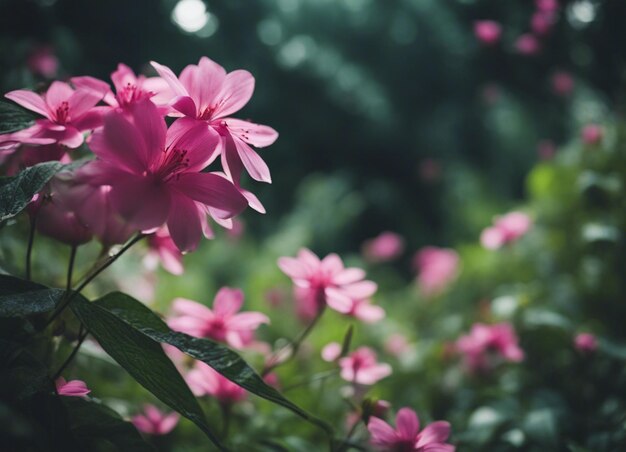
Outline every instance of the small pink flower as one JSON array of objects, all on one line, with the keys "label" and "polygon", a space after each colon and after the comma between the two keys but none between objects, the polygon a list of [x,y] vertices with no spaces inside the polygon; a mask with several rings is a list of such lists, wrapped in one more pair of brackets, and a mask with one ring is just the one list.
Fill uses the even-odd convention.
[{"label": "small pink flower", "polygon": [[403,408],[398,411],[396,418],[396,429],[378,417],[371,417],[368,423],[368,429],[371,436],[371,444],[379,450],[389,452],[399,451],[414,452],[454,452],[455,447],[446,443],[450,433],[450,423],[443,421],[432,422],[420,432],[420,425],[419,420],[415,412],[408,408]]},{"label": "small pink flower", "polygon": [[153,405],[148,404],[144,406],[144,410],[143,414],[139,414],[132,417],[131,421],[140,432],[150,435],[165,435],[172,431],[178,423],[180,418],[178,414],[174,412],[166,414]]},{"label": "small pink flower", "polygon": [[339,359],[338,363],[341,369],[340,374],[343,379],[349,382],[365,385],[371,385],[388,376],[392,373],[392,369],[390,365],[385,363],[378,363],[376,353],[370,347],[360,347],[345,357]]},{"label": "small pink flower", "polygon": [[574,80],[571,75],[567,72],[562,71],[558,71],[553,74],[551,79],[552,87],[553,91],[558,95],[563,96],[568,96],[573,91],[574,87]]},{"label": "small pink flower", "polygon": [[341,356],[342,346],[337,342],[332,342],[324,346],[321,352],[321,356],[324,361],[331,362],[335,361]]},{"label": "small pink flower", "polygon": [[184,272],[183,261],[183,255],[178,248],[171,237],[166,227],[162,227],[148,237],[148,244],[149,250],[144,258],[143,262],[146,267],[151,270],[155,269],[158,261],[163,268],[170,273],[176,275],[180,275]]},{"label": "small pink flower", "polygon": [[582,129],[581,136],[583,143],[587,145],[595,145],[599,144],[602,140],[603,136],[603,130],[601,126],[596,124],[588,124]]},{"label": "small pink flower", "polygon": [[279,268],[292,279],[296,288],[296,297],[305,307],[301,312],[316,315],[326,305],[339,312],[345,314],[350,313],[354,306],[354,300],[368,299],[377,291],[377,285],[371,281],[365,280],[365,272],[358,268],[345,268],[340,257],[334,253],[327,256],[322,260],[308,249],[300,249],[297,258],[281,257],[278,261]]},{"label": "small pink flower", "polygon": [[598,347],[598,343],[597,339],[593,334],[587,333],[580,333],[575,336],[574,344],[577,351],[584,353],[591,353],[595,351]]},{"label": "small pink flower", "polygon": [[363,254],[366,259],[371,262],[385,262],[393,260],[399,257],[402,253],[404,249],[404,239],[398,234],[392,232],[386,231],[377,236],[377,237],[367,241],[363,245]]},{"label": "small pink flower", "polygon": [[540,50],[540,43],[534,35],[530,34],[521,34],[516,40],[514,45],[518,53],[529,56],[537,54]]},{"label": "small pink flower", "polygon": [[419,270],[418,281],[420,292],[426,297],[431,297],[440,294],[457,276],[459,265],[459,257],[455,250],[450,249],[433,247],[424,247],[415,255],[414,262],[414,266]]},{"label": "small pink flower", "polygon": [[515,211],[517,212],[511,212],[503,216],[496,218],[493,226],[485,229],[481,234],[480,240],[483,247],[493,250],[501,248],[503,245],[514,242],[526,234],[530,229],[532,225],[532,221],[529,216],[524,213]]},{"label": "small pink flower", "polygon": [[531,19],[531,28],[534,33],[539,36],[544,36],[548,34],[551,30],[555,22],[555,17],[554,13],[548,12],[539,11],[534,13]]},{"label": "small pink flower", "polygon": [[541,160],[551,160],[556,153],[556,147],[554,143],[550,140],[541,140],[538,144],[537,148],[537,152]]},{"label": "small pink flower", "polygon": [[503,323],[492,325],[477,323],[473,325],[469,334],[461,337],[457,340],[456,345],[457,350],[463,354],[465,363],[470,371],[476,372],[481,371],[489,371],[494,365],[494,357],[513,362],[521,362],[524,358],[524,352],[518,345],[518,338],[511,324],[507,323]]},{"label": "small pink flower", "polygon": [[84,139],[82,132],[94,129],[102,124],[102,114],[93,108],[104,96],[103,92],[99,93],[81,89],[75,90],[66,83],[54,80],[45,94],[41,95],[25,90],[18,90],[7,93],[5,97],[30,110],[43,116],[45,119],[37,119],[35,125],[27,129],[20,131],[21,136],[25,137],[23,142],[28,142],[29,138],[48,140],[48,143],[57,143],[73,149],[78,147],[83,143]]},{"label": "small pink flower", "polygon": [[33,74],[41,76],[48,79],[54,78],[58,71],[59,61],[50,46],[42,46],[35,49],[34,53],[31,53],[27,61],[27,66]]},{"label": "small pink flower", "polygon": [[167,322],[171,329],[197,337],[203,337],[226,343],[232,347],[240,349],[253,343],[254,332],[262,323],[269,323],[269,318],[260,312],[248,312],[238,313],[242,306],[244,297],[242,290],[223,287],[218,292],[215,297],[212,309],[194,301],[181,298],[175,299],[172,306],[174,314]]},{"label": "small pink flower", "polygon": [[538,10],[545,12],[554,12],[559,9],[559,4],[558,0],[536,0],[536,6]]},{"label": "small pink flower", "polygon": [[490,20],[481,20],[474,22],[474,33],[477,39],[482,43],[489,46],[496,44],[500,40],[502,32],[502,27],[498,22]]},{"label": "small pink flower", "polygon": [[409,342],[405,336],[401,334],[398,333],[390,335],[385,342],[385,351],[391,355],[399,357],[408,351],[410,348]]},{"label": "small pink flower", "polygon": [[72,380],[68,382],[62,377],[59,377],[55,382],[56,390],[59,395],[63,396],[84,397],[92,391],[87,387],[85,382],[80,380]]},{"label": "small pink flower", "polygon": [[223,405],[229,405],[241,401],[247,397],[247,392],[242,388],[229,380],[203,362],[197,361],[193,369],[186,374],[185,379],[190,388],[194,394],[199,397],[206,395],[214,397]]}]

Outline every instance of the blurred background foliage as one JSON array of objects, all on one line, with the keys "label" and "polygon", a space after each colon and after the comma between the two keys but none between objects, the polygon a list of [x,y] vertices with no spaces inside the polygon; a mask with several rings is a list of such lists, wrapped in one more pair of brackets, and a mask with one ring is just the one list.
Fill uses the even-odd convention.
[{"label": "blurred background foliage", "polygon": [[[349,264],[364,266],[380,287],[376,300],[389,314],[382,324],[357,326],[354,343],[379,347],[394,333],[404,334],[410,346],[399,358],[383,353],[381,359],[394,365],[394,374],[373,389],[370,394],[391,401],[395,409],[410,404],[424,420],[449,419],[459,450],[625,450],[626,416],[625,243],[626,130],[621,116],[626,48],[626,3],[621,0],[561,0],[557,22],[536,56],[516,53],[514,39],[528,30],[535,3],[529,0],[256,0],[136,0],[132,1],[4,0],[0,2],[0,85],[3,91],[45,84],[27,69],[28,57],[42,46],[49,46],[60,60],[60,76],[92,75],[106,80],[120,61],[141,72],[151,59],[179,70],[205,54],[229,69],[248,68],[257,80],[255,96],[242,114],[280,131],[278,143],[260,152],[274,174],[272,186],[245,182],[264,202],[268,215],[244,214],[245,234],[239,238],[223,233],[185,258],[186,275],[136,274],[141,254],[124,259],[97,291],[120,285],[165,313],[174,297],[187,297],[208,304],[222,284],[244,288],[247,309],[268,312],[273,324],[259,333],[268,342],[294,336],[300,328],[291,315],[290,281],[277,269],[276,258],[306,246],[318,253],[339,252]],[[349,321],[329,311],[298,360],[277,372],[292,399],[341,427],[348,407],[337,395],[343,384],[335,377],[297,386],[303,377],[332,368],[318,358],[321,345],[342,340]],[[467,375],[447,347],[476,322],[510,321],[515,325],[527,358],[523,363],[505,365],[489,376]],[[257,401],[239,406],[232,428],[234,445],[280,437],[287,450],[315,450],[320,438],[291,414]],[[456,247],[463,269],[453,287],[434,300],[420,296],[413,281],[412,252],[425,245]],[[150,396],[95,352],[81,355],[75,370],[98,373],[97,394],[124,415]],[[518,207],[536,220],[531,233],[515,245],[495,252],[482,249],[477,238],[494,216]],[[407,251],[396,263],[368,265],[360,255],[361,243],[387,229],[404,236]],[[203,449],[202,440],[191,424],[184,423],[159,446],[181,450]],[[494,47],[481,46],[473,35],[474,20],[493,19],[503,23],[502,41]],[[573,350],[573,335],[591,330],[601,338],[599,352],[588,356]],[[600,145],[583,144],[579,137],[584,124],[602,123],[605,134]],[[568,96],[554,91],[553,75],[564,71],[572,75],[575,87]],[[35,252],[42,274],[46,257],[59,256],[59,250],[42,238]],[[537,148],[542,139],[553,141],[557,149],[554,159],[541,161]],[[20,253],[18,244],[4,244],[4,257]],[[217,406],[206,405],[218,417]]]}]

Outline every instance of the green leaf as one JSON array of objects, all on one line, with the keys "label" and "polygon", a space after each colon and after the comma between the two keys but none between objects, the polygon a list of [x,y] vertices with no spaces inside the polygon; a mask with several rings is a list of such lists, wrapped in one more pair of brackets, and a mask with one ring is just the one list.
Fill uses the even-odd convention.
[{"label": "green leaf", "polygon": [[64,167],[62,163],[55,161],[44,162],[25,169],[15,176],[0,178],[0,221],[3,221],[16,215],[23,210],[32,199],[54,175]]},{"label": "green leaf", "polygon": [[71,432],[78,443],[84,450],[94,451],[101,450],[112,450],[102,446],[111,445],[115,446],[115,450],[126,451],[151,451],[155,449],[144,441],[133,424],[125,421],[113,410],[101,404],[76,397],[63,397],[63,403],[68,411]]},{"label": "green leaf", "polygon": [[34,314],[49,312],[56,308],[64,296],[65,291],[60,289],[52,289],[30,281],[7,275],[0,275],[0,317],[22,317]]},{"label": "green leaf", "polygon": [[224,346],[208,339],[196,338],[182,333],[171,331],[164,321],[142,303],[123,293],[113,292],[94,302],[98,306],[126,323],[137,331],[156,341],[174,346],[190,356],[205,363],[227,378],[255,395],[287,408],[313,424],[323,429],[327,434],[332,435],[333,430],[331,426],[313,416],[284,397],[274,388],[266,384],[258,374],[236,353]]},{"label": "green leaf", "polygon": [[0,102],[0,134],[10,133],[24,129],[34,124],[35,115],[32,114],[26,110],[13,104],[5,102]]},{"label": "green leaf", "polygon": [[160,343],[146,335],[108,310],[99,303],[90,303],[81,297],[77,297],[72,300],[71,307],[74,313],[96,339],[105,351],[139,383],[163,402],[198,425],[218,448],[223,449],[219,441],[212,432],[206,421],[203,411],[182,377],[172,362],[165,354]]}]

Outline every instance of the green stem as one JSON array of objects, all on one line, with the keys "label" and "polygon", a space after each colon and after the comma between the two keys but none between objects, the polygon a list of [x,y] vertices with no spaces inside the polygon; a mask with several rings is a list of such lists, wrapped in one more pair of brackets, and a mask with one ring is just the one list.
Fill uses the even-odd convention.
[{"label": "green stem", "polygon": [[26,255],[25,274],[26,279],[30,281],[31,279],[31,264],[33,244],[34,244],[36,221],[37,217],[35,214],[30,221],[30,226],[28,242]]},{"label": "green stem", "polygon": [[77,344],[68,357],[53,376],[53,381],[60,377],[62,373],[67,367],[71,362],[78,352],[83,342],[88,334],[88,332],[81,323],[79,331],[79,335]]}]

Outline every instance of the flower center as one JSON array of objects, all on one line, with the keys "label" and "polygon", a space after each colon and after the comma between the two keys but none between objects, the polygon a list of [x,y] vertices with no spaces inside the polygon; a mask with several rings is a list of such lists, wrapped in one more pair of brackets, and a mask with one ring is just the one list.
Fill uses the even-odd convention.
[{"label": "flower center", "polygon": [[217,107],[215,106],[209,106],[204,109],[201,114],[200,114],[198,119],[205,120],[210,120],[213,114]]},{"label": "flower center", "polygon": [[124,106],[143,98],[145,93],[141,90],[137,88],[137,86],[129,82],[117,93],[117,99],[120,106]]},{"label": "flower center", "polygon": [[63,101],[57,109],[56,112],[56,122],[59,124],[65,124],[70,121],[69,120],[69,105],[67,101]]},{"label": "flower center", "polygon": [[163,151],[161,162],[155,174],[159,178],[165,182],[175,177],[179,177],[180,173],[185,171],[189,166],[190,159],[187,156],[188,151],[186,150],[175,148],[168,148]]}]

